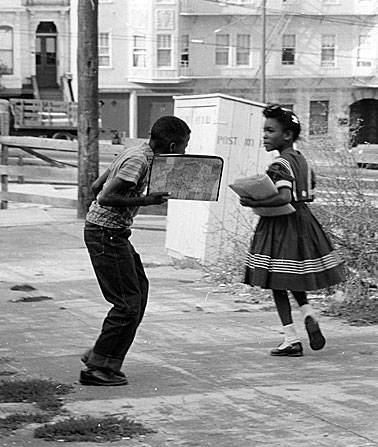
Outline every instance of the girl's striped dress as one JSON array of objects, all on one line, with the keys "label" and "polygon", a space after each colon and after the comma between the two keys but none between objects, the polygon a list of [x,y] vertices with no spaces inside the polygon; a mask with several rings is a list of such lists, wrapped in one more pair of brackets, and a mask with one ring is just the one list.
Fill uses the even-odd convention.
[{"label": "girl's striped dress", "polygon": [[267,173],[278,188],[285,185],[292,189],[292,204],[297,212],[288,215],[271,217],[261,217],[257,225],[249,253],[247,257],[245,283],[271,289],[281,290],[306,291],[329,287],[345,280],[342,262],[320,224],[311,212],[306,203],[312,200],[313,176],[303,155],[294,149],[280,155],[268,169]]}]

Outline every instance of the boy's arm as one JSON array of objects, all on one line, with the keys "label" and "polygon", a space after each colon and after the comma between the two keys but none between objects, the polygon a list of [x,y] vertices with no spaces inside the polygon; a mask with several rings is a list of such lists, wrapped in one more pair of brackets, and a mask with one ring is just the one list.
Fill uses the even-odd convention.
[{"label": "boy's arm", "polygon": [[147,196],[133,197],[127,197],[127,193],[136,185],[132,182],[125,181],[118,177],[114,177],[102,190],[97,198],[98,203],[103,206],[112,206],[122,208],[122,207],[137,206],[146,206],[156,204],[162,204],[168,200],[168,193],[166,192],[152,194]]},{"label": "boy's arm", "polygon": [[92,191],[95,197],[97,197],[97,196],[101,190],[104,184],[105,183],[109,173],[109,169],[105,169],[107,170],[102,174],[92,183],[91,188]]},{"label": "boy's arm", "polygon": [[250,198],[246,197],[242,197],[240,200],[240,205],[248,207],[271,207],[284,205],[291,202],[292,197],[291,196],[291,189],[287,187],[282,187],[278,189],[278,194],[266,199],[258,200],[254,200]]}]

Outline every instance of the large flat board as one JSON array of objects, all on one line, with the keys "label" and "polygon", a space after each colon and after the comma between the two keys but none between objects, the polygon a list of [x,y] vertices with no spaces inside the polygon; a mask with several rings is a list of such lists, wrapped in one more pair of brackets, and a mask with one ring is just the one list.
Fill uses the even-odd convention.
[{"label": "large flat board", "polygon": [[164,155],[156,156],[152,163],[150,171],[148,187],[148,194],[156,192],[168,192],[171,199],[212,201],[218,200],[221,179],[223,168],[223,160],[220,156],[187,155]]}]

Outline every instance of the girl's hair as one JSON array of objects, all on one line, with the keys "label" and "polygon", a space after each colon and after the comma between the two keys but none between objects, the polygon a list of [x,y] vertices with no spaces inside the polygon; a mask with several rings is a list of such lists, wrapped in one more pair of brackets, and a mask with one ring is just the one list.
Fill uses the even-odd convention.
[{"label": "girl's hair", "polygon": [[185,138],[192,132],[189,127],[184,121],[177,117],[173,116],[163,116],[156,121],[151,128],[151,132],[150,136],[157,146],[161,148],[167,148],[173,142],[177,144],[182,143]]},{"label": "girl's hair", "polygon": [[296,114],[290,110],[283,108],[278,104],[269,104],[263,111],[263,115],[267,118],[271,118],[277,120],[282,126],[284,131],[289,130],[293,131],[293,141],[297,140],[301,131],[301,126],[298,118]]}]

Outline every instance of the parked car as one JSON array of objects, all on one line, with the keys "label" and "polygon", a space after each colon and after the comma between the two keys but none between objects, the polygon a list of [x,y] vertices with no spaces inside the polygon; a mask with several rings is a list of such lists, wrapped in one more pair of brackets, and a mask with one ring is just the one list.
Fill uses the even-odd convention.
[{"label": "parked car", "polygon": [[378,144],[364,143],[366,144],[359,144],[352,149],[352,153],[356,162],[357,162],[358,167],[367,168],[378,168]]}]

